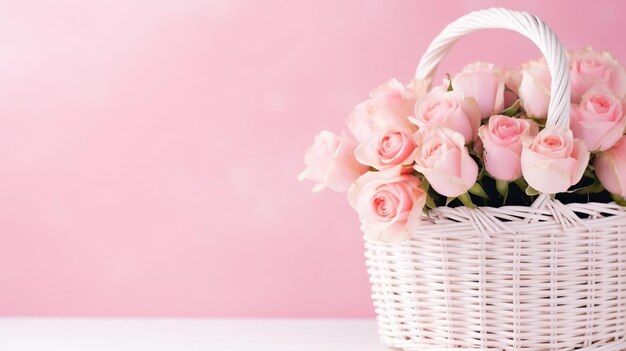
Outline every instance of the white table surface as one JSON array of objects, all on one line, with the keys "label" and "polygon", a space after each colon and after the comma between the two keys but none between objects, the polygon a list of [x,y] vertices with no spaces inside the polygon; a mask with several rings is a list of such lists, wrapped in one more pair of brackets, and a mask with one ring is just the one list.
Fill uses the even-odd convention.
[{"label": "white table surface", "polygon": [[229,319],[99,319],[77,318],[0,318],[0,351],[166,351],[194,351],[198,350],[235,351],[384,351],[393,350],[380,345],[377,336],[377,329],[375,320],[335,319],[300,320],[282,319]]}]

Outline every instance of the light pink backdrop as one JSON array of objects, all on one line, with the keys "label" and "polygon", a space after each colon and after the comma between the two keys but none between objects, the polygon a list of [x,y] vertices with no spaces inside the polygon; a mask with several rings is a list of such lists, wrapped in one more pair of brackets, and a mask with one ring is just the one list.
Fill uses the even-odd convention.
[{"label": "light pink backdrop", "polygon": [[[568,48],[576,49],[589,44],[610,51],[626,62],[624,1],[554,1],[499,2],[495,1],[193,1],[11,1],[0,4],[0,315],[167,316],[302,316],[372,316],[358,220],[341,193],[310,194],[311,183],[298,183],[295,176],[302,168],[302,154],[320,128],[341,131],[344,117],[375,86],[394,76],[407,82],[429,41],[450,21],[471,10],[501,5],[533,12],[548,21]],[[510,65],[539,56],[538,50],[515,33],[483,32],[462,40],[445,62],[442,71],[456,71],[465,63],[479,59]]]}]

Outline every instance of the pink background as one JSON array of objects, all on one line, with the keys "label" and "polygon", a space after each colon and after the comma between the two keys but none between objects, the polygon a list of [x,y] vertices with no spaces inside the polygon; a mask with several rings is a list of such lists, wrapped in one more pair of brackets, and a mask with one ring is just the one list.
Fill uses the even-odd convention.
[{"label": "pink background", "polygon": [[[374,87],[392,77],[408,82],[428,42],[450,21],[471,10],[500,5],[532,12],[547,20],[569,49],[590,45],[612,51],[617,58],[626,62],[624,3],[619,1],[543,1],[506,2],[490,1],[212,1],[13,1],[0,4],[0,315],[283,317],[356,317],[373,316],[357,218],[341,193],[311,194],[312,183],[297,183],[304,151],[320,128],[341,131],[345,115]],[[531,43],[513,33],[481,32],[458,43],[440,71],[452,72],[477,58],[511,66],[540,55]]]}]

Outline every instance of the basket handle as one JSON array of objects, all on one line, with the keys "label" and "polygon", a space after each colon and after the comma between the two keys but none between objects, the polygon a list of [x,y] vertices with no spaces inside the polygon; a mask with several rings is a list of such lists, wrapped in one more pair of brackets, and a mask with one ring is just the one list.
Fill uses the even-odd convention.
[{"label": "basket handle", "polygon": [[416,79],[422,79],[431,78],[440,62],[456,41],[465,35],[481,29],[508,29],[519,33],[530,39],[538,46],[546,60],[552,78],[551,87],[551,95],[548,112],[547,125],[554,125],[569,128],[570,110],[570,92],[569,69],[567,58],[560,42],[551,29],[541,20],[537,17],[527,13],[500,8],[492,8],[484,10],[472,12],[447,25],[440,34],[434,39],[421,59],[416,72]]}]

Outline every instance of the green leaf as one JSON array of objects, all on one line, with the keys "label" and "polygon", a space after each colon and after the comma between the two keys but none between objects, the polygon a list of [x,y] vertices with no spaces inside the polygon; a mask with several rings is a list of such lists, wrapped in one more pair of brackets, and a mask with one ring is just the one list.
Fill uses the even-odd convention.
[{"label": "green leaf", "polygon": [[482,179],[486,173],[485,167],[483,162],[477,162],[481,165],[480,168],[479,172],[477,176],[477,181],[483,180]]},{"label": "green leaf", "polygon": [[595,178],[595,173],[589,168],[587,168],[584,173],[584,177],[585,176],[589,178],[595,179],[596,177]]},{"label": "green leaf", "polygon": [[531,196],[535,196],[540,194],[540,192],[539,191],[535,189],[530,186],[528,186],[525,191],[527,195]]},{"label": "green leaf", "polygon": [[569,194],[569,192],[573,192],[577,194],[589,194],[603,192],[604,188],[600,182],[596,180],[593,184],[577,189],[573,191],[568,191]]},{"label": "green leaf", "polygon": [[621,206],[626,207],[626,199],[618,195],[614,194],[611,193],[611,197],[615,203]]},{"label": "green leaf", "polygon": [[477,206],[472,202],[471,197],[468,192],[463,194],[458,197],[458,198],[462,203],[465,206],[469,208],[477,208]]},{"label": "green leaf", "polygon": [[519,115],[520,111],[520,99],[517,99],[513,104],[502,112],[502,116],[503,115],[511,117],[515,117]]},{"label": "green leaf", "polygon": [[445,202],[445,197],[436,192],[433,188],[429,186],[428,194],[434,201],[437,205],[437,207],[443,206]]},{"label": "green leaf", "polygon": [[437,207],[437,206],[433,198],[429,195],[427,195],[426,200],[426,207],[430,209],[433,209]]},{"label": "green leaf", "polygon": [[451,197],[447,197],[446,200],[445,206],[448,206],[451,202],[455,200],[457,198]]},{"label": "green leaf", "polygon": [[482,198],[488,199],[489,197],[488,195],[482,187],[477,181],[468,191],[469,191],[469,193],[473,194]]},{"label": "green leaf", "polygon": [[448,79],[449,84],[447,89],[447,93],[448,92],[454,91],[453,90],[452,82],[450,74],[446,74],[446,78]]},{"label": "green leaf", "polygon": [[520,190],[524,191],[529,187],[527,183],[523,178],[520,178],[514,181],[514,183],[518,186]]},{"label": "green leaf", "polygon": [[509,188],[509,182],[500,180],[496,180],[496,187],[498,192],[504,199],[504,201],[502,202],[506,202],[508,196]]}]

